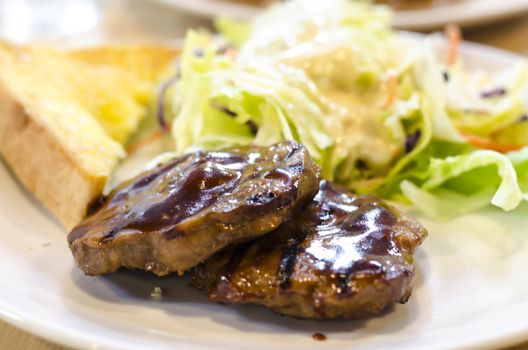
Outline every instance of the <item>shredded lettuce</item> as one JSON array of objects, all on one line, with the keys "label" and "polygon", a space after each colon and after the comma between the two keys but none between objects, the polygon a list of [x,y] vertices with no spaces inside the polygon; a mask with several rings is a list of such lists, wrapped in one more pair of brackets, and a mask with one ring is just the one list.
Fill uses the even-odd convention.
[{"label": "shredded lettuce", "polygon": [[271,65],[257,67],[239,67],[227,57],[216,55],[217,48],[208,35],[190,31],[183,52],[181,67],[181,78],[172,101],[174,116],[172,129],[176,152],[181,153],[196,149],[216,149],[252,143],[260,145],[268,145],[284,140],[296,140],[305,145],[314,158],[322,162],[325,152],[332,144],[332,140],[326,132],[320,109],[302,90],[287,84],[278,70]]},{"label": "shredded lettuce", "polygon": [[[457,128],[463,132],[468,132],[479,135],[490,136],[510,126],[516,125],[527,109],[528,77],[528,66],[523,60],[511,67],[499,72],[492,74],[480,71],[474,72],[465,72],[462,65],[453,66],[450,73],[449,92],[447,104],[447,110]],[[526,144],[527,140],[522,143]]]},{"label": "shredded lettuce", "polygon": [[[452,67],[445,66],[435,47],[437,36],[411,40],[390,29],[391,14],[387,7],[344,0],[311,1],[307,0],[292,0],[271,7],[249,23],[219,18],[215,23],[221,35],[220,40],[211,34],[192,31],[188,33],[179,66],[180,81],[168,93],[165,108],[171,112],[174,153],[179,154],[198,149],[214,149],[247,144],[268,145],[284,140],[295,140],[303,144],[321,167],[323,177],[344,184],[359,193],[375,193],[383,197],[413,203],[418,209],[435,218],[444,219],[491,204],[504,210],[514,210],[524,198],[528,201],[528,148],[504,154],[469,143],[468,135],[483,139],[490,144],[506,145],[510,150],[528,146],[528,64],[523,61],[499,71],[486,72],[468,70],[461,59]],[[225,52],[225,41],[238,51]]]},{"label": "shredded lettuce", "polygon": [[239,21],[224,17],[219,17],[214,20],[215,27],[219,32],[224,39],[230,44],[236,48],[240,47],[250,38],[252,29],[250,24],[243,21]]}]

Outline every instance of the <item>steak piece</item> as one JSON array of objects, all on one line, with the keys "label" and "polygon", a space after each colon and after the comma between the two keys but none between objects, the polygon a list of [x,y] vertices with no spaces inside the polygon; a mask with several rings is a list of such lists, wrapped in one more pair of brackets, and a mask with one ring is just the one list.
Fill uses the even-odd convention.
[{"label": "steak piece", "polygon": [[175,271],[181,274],[228,245],[248,240],[272,231],[298,211],[315,196],[318,190],[319,176],[318,167],[303,146],[293,142],[283,142],[270,147],[250,146],[216,152],[197,152],[184,156],[134,178],[115,189],[96,211],[71,231],[68,237],[69,246],[80,268],[88,275],[98,275],[114,272],[121,267],[143,269],[161,276]]},{"label": "steak piece", "polygon": [[259,304],[287,316],[310,319],[359,318],[377,314],[393,302],[405,303],[410,296],[414,272],[412,253],[427,235],[426,230],[418,223],[374,197],[355,195],[322,180],[319,192],[315,198],[301,213],[272,233],[249,243],[219,253],[193,270],[192,284],[208,294],[210,300],[222,303],[244,304],[248,303]]}]

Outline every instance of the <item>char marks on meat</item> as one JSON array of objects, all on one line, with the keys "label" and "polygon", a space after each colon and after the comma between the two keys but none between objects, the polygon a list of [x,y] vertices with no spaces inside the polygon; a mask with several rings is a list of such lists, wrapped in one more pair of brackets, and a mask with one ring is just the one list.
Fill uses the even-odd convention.
[{"label": "char marks on meat", "polygon": [[228,245],[245,241],[260,236],[273,230],[300,210],[317,193],[319,180],[318,168],[304,147],[294,142],[283,142],[270,147],[251,146],[215,152],[198,152],[186,155],[145,173],[123,184],[113,191],[100,207],[69,233],[68,240],[70,248],[80,268],[88,275],[97,275],[113,272],[122,267],[147,270],[159,275],[175,272],[182,273]]},{"label": "char marks on meat", "polygon": [[374,197],[355,195],[323,180],[316,198],[302,212],[273,232],[252,242],[221,252],[193,270],[193,284],[208,294],[210,300],[222,303],[244,304],[249,303],[262,305],[282,314],[299,318],[320,319],[341,318],[360,318],[378,313],[394,302],[405,303],[410,296],[414,272],[412,253],[426,236],[426,230],[418,223]]}]

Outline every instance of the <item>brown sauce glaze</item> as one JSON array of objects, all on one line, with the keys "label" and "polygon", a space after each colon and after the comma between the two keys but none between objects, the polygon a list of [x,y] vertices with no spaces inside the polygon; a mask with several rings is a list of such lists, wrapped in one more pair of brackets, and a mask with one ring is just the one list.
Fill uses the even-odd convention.
[{"label": "brown sauce glaze", "polygon": [[[102,202],[94,206],[93,213],[71,231],[68,237],[69,246],[79,266],[88,275],[98,275],[114,272],[120,268],[141,269],[160,275],[176,272],[181,274],[228,246],[249,241],[274,230],[301,210],[317,194],[319,182],[319,167],[310,156],[306,148],[296,142],[286,141],[265,147],[251,145],[211,152],[195,152],[173,160],[120,185]],[[233,259],[234,266],[238,259]]]},{"label": "brown sauce glaze", "polygon": [[[149,231],[158,230],[165,231],[168,238],[178,237],[178,233],[170,229],[178,223],[210,205],[218,195],[235,187],[242,175],[242,169],[247,161],[244,157],[220,153],[207,154],[199,153],[175,160],[127,183],[119,187],[96,212],[94,218],[105,218],[104,222],[107,226],[100,238],[102,242],[110,240],[117,234],[123,230],[132,231]],[[69,236],[70,243],[85,233],[84,226],[79,226]],[[184,162],[189,163],[187,167],[183,168],[179,165]],[[96,225],[95,220],[91,220],[90,225]]]},{"label": "brown sauce glaze", "polygon": [[[428,234],[420,224],[373,196],[359,196],[326,181],[322,181],[317,195],[299,214],[270,234],[228,252],[221,253],[196,269],[193,276],[194,284],[209,292],[209,299],[221,303],[254,303],[266,306],[279,313],[295,317],[316,319],[345,318],[359,318],[378,313],[393,302],[406,302],[410,294],[414,271],[411,254]],[[236,264],[222,264],[226,256],[236,256]]]},{"label": "brown sauce glaze", "polygon": [[322,334],[324,333],[317,332],[312,335],[312,338],[317,341],[323,341],[327,339],[326,335]]},{"label": "brown sauce glaze", "polygon": [[[168,240],[183,235],[177,229],[178,223],[213,205],[222,194],[232,193],[244,186],[244,181],[261,178],[264,180],[246,186],[234,203],[226,203],[224,206],[246,204],[255,216],[260,211],[269,211],[289,204],[296,196],[296,183],[305,171],[304,164],[292,160],[290,165],[290,158],[296,154],[296,159],[303,160],[299,155],[302,150],[299,145],[288,148],[284,154],[274,153],[273,148],[246,148],[238,150],[217,152],[198,152],[184,156],[143,174],[119,186],[109,196],[94,204],[90,212],[91,216],[72,231],[68,238],[70,244],[90,232],[97,232],[95,239],[102,243],[110,241],[118,235],[145,232],[162,232]],[[283,188],[291,188],[292,192],[277,199],[276,186]],[[285,163],[283,168],[274,167],[281,162]],[[240,209],[240,215],[245,215],[244,211]],[[274,186],[265,187],[273,182]],[[241,198],[244,192],[248,194]]]},{"label": "brown sauce glaze", "polygon": [[327,182],[323,182],[320,191],[313,201],[300,215],[296,221],[299,232],[305,232],[305,237],[297,250],[302,259],[310,262],[310,268],[321,275],[326,275],[336,280],[335,287],[339,295],[348,296],[352,291],[350,287],[352,278],[374,279],[383,277],[388,271],[388,266],[393,259],[397,261],[401,260],[401,253],[397,246],[393,236],[394,227],[397,221],[395,213],[375,197],[350,195],[346,192],[340,192],[337,187]]}]

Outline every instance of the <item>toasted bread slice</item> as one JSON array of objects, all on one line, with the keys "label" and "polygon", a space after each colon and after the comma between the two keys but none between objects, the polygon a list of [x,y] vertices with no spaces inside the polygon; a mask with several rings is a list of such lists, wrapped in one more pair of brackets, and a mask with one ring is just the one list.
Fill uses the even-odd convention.
[{"label": "toasted bread slice", "polygon": [[169,63],[173,62],[175,57],[180,51],[177,49],[160,46],[129,46],[125,47],[96,47],[88,49],[73,50],[68,52],[69,55],[81,61],[97,66],[111,66],[118,67],[125,70],[130,74],[140,79],[150,82],[156,82],[160,77],[160,70],[165,69]]},{"label": "toasted bread slice", "polygon": [[22,47],[0,42],[0,153],[20,180],[59,220],[68,230],[83,218],[91,202],[100,195],[106,181],[119,159],[125,156],[123,145],[146,113],[146,109],[155,81],[177,54],[176,50],[161,47],[113,48],[99,48],[64,52],[48,48]]}]

